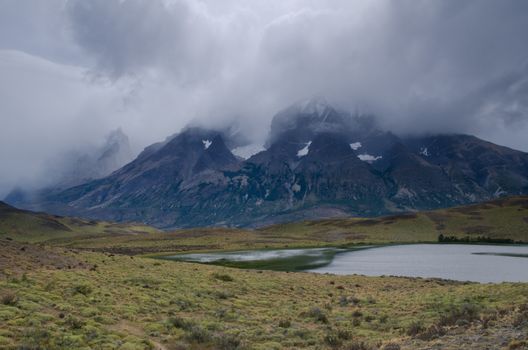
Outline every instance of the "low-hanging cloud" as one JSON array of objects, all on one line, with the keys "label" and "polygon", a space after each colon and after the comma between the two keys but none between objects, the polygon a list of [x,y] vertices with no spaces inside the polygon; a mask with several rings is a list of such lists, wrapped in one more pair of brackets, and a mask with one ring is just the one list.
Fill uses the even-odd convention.
[{"label": "low-hanging cloud", "polygon": [[[370,1],[283,0],[279,1],[147,0],[51,0],[45,3],[35,0],[6,0],[0,4],[0,118],[4,127],[0,129],[0,163],[5,170],[0,177],[0,195],[22,174],[33,174],[37,183],[40,165],[57,152],[101,139],[111,128],[122,126],[137,150],[178,130],[190,122],[218,127],[236,119],[241,128],[257,142],[262,140],[276,111],[297,100],[320,94],[341,108],[376,113],[385,127],[400,133],[455,132],[473,133],[499,143],[527,151],[528,73],[528,49],[524,37],[528,30],[528,3],[522,0]],[[39,74],[28,74],[35,68]]]}]

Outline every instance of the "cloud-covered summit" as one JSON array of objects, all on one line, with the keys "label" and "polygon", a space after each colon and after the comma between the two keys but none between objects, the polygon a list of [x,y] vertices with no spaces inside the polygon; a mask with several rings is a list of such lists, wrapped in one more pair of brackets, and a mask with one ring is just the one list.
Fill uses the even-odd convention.
[{"label": "cloud-covered summit", "polygon": [[273,114],[296,101],[319,94],[340,108],[376,114],[385,127],[400,133],[455,132],[472,133],[498,143],[526,150],[528,95],[528,47],[524,41],[528,29],[528,3],[522,0],[370,1],[283,0],[279,1],[145,0],[4,0],[0,4],[0,163],[4,169],[0,179],[0,194],[17,180],[36,181],[39,175],[39,164],[58,152],[102,139],[108,131],[121,126],[134,144],[136,151],[179,130],[190,122],[220,127],[233,120],[253,139],[263,139],[267,133]]}]

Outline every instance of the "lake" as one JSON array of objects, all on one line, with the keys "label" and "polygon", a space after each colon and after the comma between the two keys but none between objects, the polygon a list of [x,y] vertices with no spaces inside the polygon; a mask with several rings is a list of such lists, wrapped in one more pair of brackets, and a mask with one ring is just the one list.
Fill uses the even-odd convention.
[{"label": "lake", "polygon": [[373,276],[387,275],[446,279],[487,283],[510,282],[528,282],[528,246],[451,244],[411,244],[407,245],[373,246],[351,249],[326,248],[306,249],[288,249],[188,254],[164,257],[168,259],[214,264],[231,267],[265,269],[288,271],[304,271],[345,275],[354,274]]},{"label": "lake", "polygon": [[281,271],[302,271],[316,268],[326,266],[332,262],[336,254],[349,251],[344,249],[330,248],[315,248],[311,249],[288,249],[266,250],[254,250],[230,252],[201,253],[191,254],[181,254],[172,256],[162,257],[162,259],[176,260],[192,262],[206,263],[231,267],[259,269],[265,269]]}]

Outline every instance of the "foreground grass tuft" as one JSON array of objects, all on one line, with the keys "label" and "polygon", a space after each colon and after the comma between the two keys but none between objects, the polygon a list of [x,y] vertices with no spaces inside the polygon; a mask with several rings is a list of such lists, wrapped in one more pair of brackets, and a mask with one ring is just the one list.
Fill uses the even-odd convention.
[{"label": "foreground grass tuft", "polygon": [[0,298],[1,305],[2,304],[8,306],[14,306],[16,305],[18,301],[18,297],[13,293],[9,292],[5,294],[3,294]]},{"label": "foreground grass tuft", "polygon": [[212,276],[214,278],[221,281],[228,282],[233,282],[234,280],[235,279],[231,276],[227,274],[215,273],[213,273]]}]

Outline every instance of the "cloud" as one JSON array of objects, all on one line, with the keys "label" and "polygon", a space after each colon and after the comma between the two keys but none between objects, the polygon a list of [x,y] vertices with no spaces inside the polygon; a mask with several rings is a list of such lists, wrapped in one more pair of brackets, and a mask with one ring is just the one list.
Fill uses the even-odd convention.
[{"label": "cloud", "polygon": [[472,133],[498,143],[528,151],[525,135],[528,130],[528,48],[524,41],[528,29],[528,2],[513,0],[479,0],[411,1],[367,0],[347,1],[256,0],[250,2],[238,0],[87,0],[6,0],[0,3],[0,83],[0,164],[10,164],[0,177],[0,194],[16,180],[38,172],[39,165],[55,153],[100,139],[111,129],[122,126],[138,150],[177,131],[189,122],[218,127],[236,119],[239,127],[257,143],[262,142],[275,112],[296,101],[313,95],[324,96],[339,107],[376,113],[385,127],[400,133],[455,132]]},{"label": "cloud", "polygon": [[7,50],[19,50],[31,55],[41,56],[53,61],[64,62],[70,61],[83,62],[82,56],[69,32],[69,26],[65,9],[66,0],[48,0],[44,1],[28,0],[5,0],[0,2],[0,49]]},{"label": "cloud", "polygon": [[2,79],[0,86],[1,101],[0,106],[1,125],[0,130],[0,159],[2,170],[0,178],[0,189],[6,191],[6,186],[19,184],[30,185],[47,181],[42,175],[49,159],[69,149],[83,149],[96,144],[112,126],[112,122],[102,117],[107,112],[111,110],[120,97],[113,89],[84,83],[82,71],[77,68],[60,65],[16,51],[0,50],[0,75]]},{"label": "cloud", "polygon": [[136,75],[161,70],[171,73],[179,82],[189,82],[202,81],[213,72],[209,71],[215,67],[215,46],[213,29],[208,21],[189,3],[181,1],[167,3],[161,0],[130,0],[126,1],[110,0],[72,0],[68,2],[67,9],[70,18],[73,35],[78,44],[96,59],[96,70],[115,79],[125,75]]},{"label": "cloud", "polygon": [[[214,1],[169,0],[97,0],[89,1],[71,0],[68,7],[74,36],[81,47],[96,59],[96,71],[116,79],[126,76],[162,76],[189,98],[202,101],[194,110],[194,114],[208,123],[237,116],[266,121],[258,125],[262,128],[276,110],[294,101],[313,95],[323,95],[346,108],[362,108],[380,115],[386,126],[401,132],[477,132],[488,124],[481,121],[491,118],[507,123],[513,113],[522,122],[525,103],[522,92],[516,92],[513,86],[504,86],[509,80],[513,85],[528,60],[528,53],[522,33],[528,30],[528,5],[518,1],[403,1],[397,4],[389,1],[319,1],[301,2],[292,0],[273,3],[257,1],[250,6],[241,1],[230,1],[220,6]],[[508,105],[504,103],[503,89],[510,91]],[[493,104],[493,109],[483,107]]]}]

